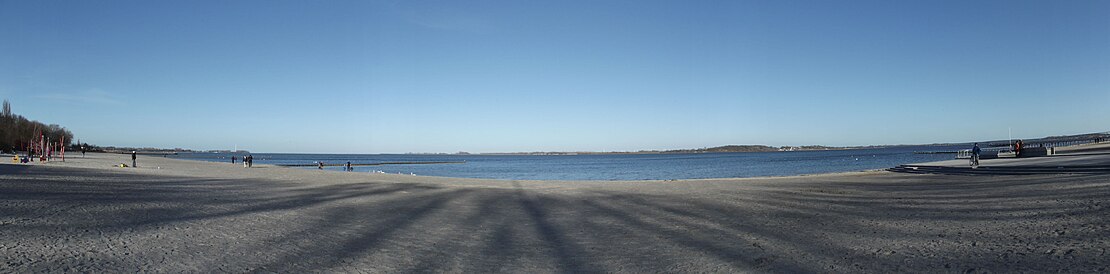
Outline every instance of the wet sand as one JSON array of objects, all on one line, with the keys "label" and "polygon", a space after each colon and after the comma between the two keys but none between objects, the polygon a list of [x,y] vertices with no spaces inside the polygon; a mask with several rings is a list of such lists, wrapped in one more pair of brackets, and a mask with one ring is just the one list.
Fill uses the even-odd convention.
[{"label": "wet sand", "polygon": [[518,272],[985,272],[1107,272],[1110,256],[1110,174],[971,175],[911,174],[877,171],[789,177],[663,181],[508,181],[339,172],[262,166],[246,170],[237,164],[200,162],[140,156],[138,168],[114,168],[110,165],[130,162],[130,155],[90,154],[85,158],[71,157],[64,163],[0,166],[0,272]]}]

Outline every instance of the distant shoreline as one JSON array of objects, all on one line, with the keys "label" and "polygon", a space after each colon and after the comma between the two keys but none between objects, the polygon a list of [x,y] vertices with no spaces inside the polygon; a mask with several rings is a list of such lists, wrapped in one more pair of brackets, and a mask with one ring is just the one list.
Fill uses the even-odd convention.
[{"label": "distant shoreline", "polygon": [[598,152],[594,151],[566,152],[506,152],[484,153],[468,153],[464,152],[456,153],[404,153],[404,155],[533,155],[537,156],[564,155],[641,155],[664,154],[701,154],[724,153],[749,153],[772,152],[792,152],[815,151],[845,150],[874,149],[911,146],[943,146],[952,144],[929,144],[927,145],[887,145],[865,146],[841,147],[817,146],[819,145],[807,146],[789,146],[775,147],[760,145],[736,145],[722,146],[710,148],[665,150],[623,151]]},{"label": "distant shoreline", "polygon": [[[841,150],[872,149],[918,146],[970,146],[974,143],[980,143],[983,147],[1000,146],[1006,146],[1012,140],[989,140],[968,142],[919,144],[873,145],[859,146],[846,146],[840,147],[819,145],[781,146],[777,147],[765,145],[727,145],[714,147],[689,149],[624,151],[545,151],[472,153],[463,151],[451,153],[446,152],[432,153],[308,153],[300,152],[296,153],[278,152],[253,152],[245,150],[233,150],[217,149],[205,150],[178,148],[169,149],[148,147],[144,148],[118,147],[109,146],[101,147],[94,147],[88,152],[129,153],[136,150],[139,154],[148,154],[165,155],[183,153],[226,153],[245,154],[258,153],[281,154],[370,154],[393,155],[532,155],[540,156],[563,155],[629,155],[652,154],[691,154],[714,153],[779,152],[814,151]],[[1098,138],[1110,138],[1110,132],[1101,132],[1084,134],[1053,136],[1031,139],[1024,139],[1024,143],[1053,142],[1077,139]]]}]

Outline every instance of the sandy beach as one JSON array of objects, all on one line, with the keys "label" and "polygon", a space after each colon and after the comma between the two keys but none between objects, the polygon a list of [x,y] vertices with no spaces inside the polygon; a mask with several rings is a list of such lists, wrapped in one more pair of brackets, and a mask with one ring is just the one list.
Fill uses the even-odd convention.
[{"label": "sandy beach", "polygon": [[[86,157],[71,156],[63,163],[0,166],[0,272],[464,272],[468,273],[631,272],[866,272],[1107,272],[1110,262],[1110,174],[916,174],[876,171],[788,177],[662,181],[508,181],[339,172],[264,166],[246,169],[239,165],[139,156],[138,168],[116,168],[111,165],[130,162],[130,155],[89,153]],[[1086,161],[1110,166],[1110,156],[1088,148]],[[1020,165],[1024,158],[983,161]]]}]

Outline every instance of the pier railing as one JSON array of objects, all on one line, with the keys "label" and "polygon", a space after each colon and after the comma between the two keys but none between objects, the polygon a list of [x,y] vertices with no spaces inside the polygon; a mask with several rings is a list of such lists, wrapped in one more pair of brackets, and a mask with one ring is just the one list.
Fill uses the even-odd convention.
[{"label": "pier railing", "polygon": [[[1044,147],[1051,148],[1069,146],[1096,143],[1110,142],[1110,138],[1090,138],[1092,139],[1071,140],[1047,142],[1036,142],[1026,143],[1022,146],[1026,148]],[[1002,154],[1009,153],[1013,153],[1013,146],[1002,146],[1000,147],[993,147],[981,148],[982,154],[993,153]],[[957,152],[956,159],[967,159],[971,157],[971,149],[964,149]]]},{"label": "pier railing", "polygon": [[[997,154],[1012,153],[1012,147],[989,147],[985,148],[981,148],[981,154]],[[971,149],[964,149],[957,152],[956,159],[967,159],[971,158],[972,152],[971,154]]]},{"label": "pier railing", "polygon": [[1092,139],[1076,140],[1053,142],[1045,142],[1033,143],[1025,145],[1025,147],[1059,147],[1076,145],[1096,143],[1110,142],[1110,138],[1096,138]]}]

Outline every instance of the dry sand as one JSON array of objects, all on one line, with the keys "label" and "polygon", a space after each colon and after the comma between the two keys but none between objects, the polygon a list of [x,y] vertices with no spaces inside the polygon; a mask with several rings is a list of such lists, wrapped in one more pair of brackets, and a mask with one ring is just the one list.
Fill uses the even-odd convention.
[{"label": "dry sand", "polygon": [[61,163],[0,166],[0,272],[497,272],[1003,272],[1108,272],[1110,254],[1110,174],[992,175],[903,174],[881,171],[771,178],[612,182],[572,181],[504,181],[340,172],[271,167],[247,169],[228,163],[212,163],[139,156],[139,168],[112,168],[113,164],[130,163],[129,155],[93,154]]}]

